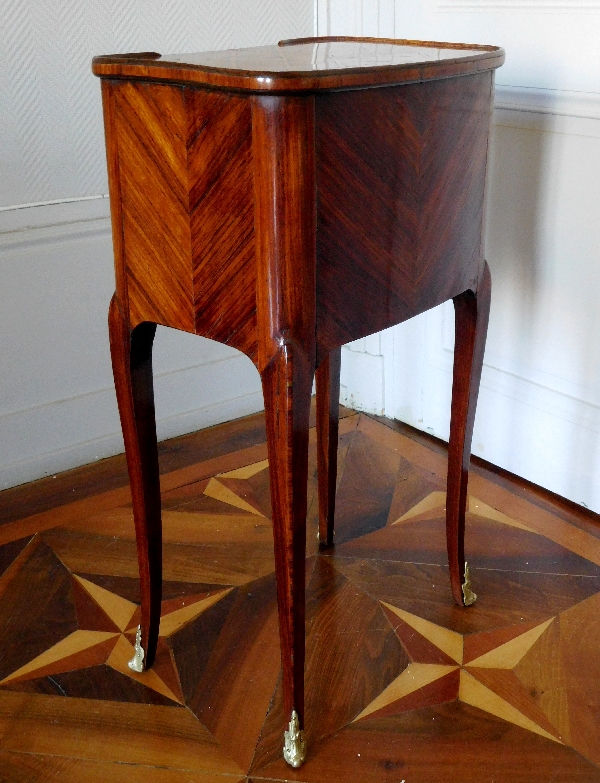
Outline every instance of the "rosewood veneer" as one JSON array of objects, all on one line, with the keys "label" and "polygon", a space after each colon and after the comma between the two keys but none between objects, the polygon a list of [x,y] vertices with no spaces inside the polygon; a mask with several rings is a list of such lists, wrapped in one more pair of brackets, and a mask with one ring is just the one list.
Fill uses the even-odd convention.
[{"label": "rosewood veneer", "polygon": [[456,338],[448,470],[447,539],[452,593],[460,606],[474,601],[465,567],[464,526],[470,448],[490,304],[491,280],[483,252],[484,195],[495,69],[505,61],[502,48],[486,46],[360,38],[318,38],[283,42],[278,46],[187,55],[131,54],[96,57],[92,68],[102,81],[117,288],[109,309],[111,353],[131,483],[141,579],[141,622],[135,667],[152,667],[158,638],[161,594],[161,510],[152,379],[152,344],[157,323],[198,334],[235,347],[252,358],[262,378],[267,422],[284,694],[286,760],[295,767],[303,762],[305,537],[309,410],[313,376],[317,382],[320,539],[323,546],[332,544],[336,478],[337,418],[341,345],[403,321],[449,299],[455,300]]}]

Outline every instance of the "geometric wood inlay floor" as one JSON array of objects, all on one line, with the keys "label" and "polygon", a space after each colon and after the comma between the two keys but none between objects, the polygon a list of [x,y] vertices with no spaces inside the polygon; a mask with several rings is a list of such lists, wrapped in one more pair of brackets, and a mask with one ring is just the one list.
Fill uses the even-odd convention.
[{"label": "geometric wood inlay floor", "polygon": [[163,473],[164,591],[157,661],[153,669],[138,675],[127,667],[140,615],[135,539],[128,487],[115,486],[20,517],[12,513],[0,527],[0,781],[119,781],[219,783],[268,780],[431,783],[499,781],[600,783],[600,527],[588,518],[530,499],[480,469],[470,474],[466,545],[477,603],[471,608],[458,608],[451,598],[445,550],[445,453],[379,421],[357,414],[341,418],[335,548],[320,551],[317,544],[316,453],[311,429],[307,536],[306,727],[309,755],[301,769],[293,770],[282,761],[282,700],[268,473],[264,437]]}]

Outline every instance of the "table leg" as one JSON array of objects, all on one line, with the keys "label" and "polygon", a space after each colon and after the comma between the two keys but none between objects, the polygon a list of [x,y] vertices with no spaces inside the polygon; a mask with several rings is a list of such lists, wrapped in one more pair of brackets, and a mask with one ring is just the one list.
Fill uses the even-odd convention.
[{"label": "table leg", "polygon": [[468,478],[472,436],[487,332],[491,293],[491,278],[489,268],[486,262],[478,286],[477,292],[467,291],[454,298],[455,314],[455,348],[448,467],[446,519],[447,543],[452,593],[457,604],[467,606],[475,602],[476,596],[471,590],[470,579],[464,553],[464,536]]},{"label": "table leg", "polygon": [[316,365],[316,234],[315,105],[314,96],[259,95],[252,98],[252,152],[255,198],[255,233],[257,268],[257,286],[258,366],[262,381],[265,404],[274,534],[285,722],[283,756],[292,767],[299,767],[306,757],[306,744],[304,740],[305,570],[309,414],[312,382]]},{"label": "table leg", "polygon": [[339,410],[341,347],[332,351],[316,370],[317,437],[318,485],[319,513],[319,540],[322,545],[328,546],[333,544],[336,488]]},{"label": "table leg", "polygon": [[157,325],[145,322],[131,330],[120,309],[115,295],[109,307],[109,330],[112,364],[129,474],[136,534],[140,577],[141,607],[141,621],[135,648],[136,654],[128,665],[135,671],[140,672],[154,664],[160,621],[162,581],[162,536],[159,474],[152,373],[152,346]]},{"label": "table leg", "polygon": [[284,713],[292,718],[285,738],[284,757],[292,766],[297,767],[304,761],[306,747],[300,727],[304,725],[305,598],[305,563],[309,421],[312,379],[312,369],[303,352],[292,343],[284,343],[262,373],[262,380],[265,405],[273,519],[283,682]]}]

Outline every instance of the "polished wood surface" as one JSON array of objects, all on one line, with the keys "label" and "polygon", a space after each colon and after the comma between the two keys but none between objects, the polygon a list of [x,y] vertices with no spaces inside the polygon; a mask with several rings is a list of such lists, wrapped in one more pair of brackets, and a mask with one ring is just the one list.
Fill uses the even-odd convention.
[{"label": "polished wood surface", "polygon": [[[600,521],[583,510],[570,510],[547,494],[478,466],[472,467],[467,516],[467,543],[481,599],[468,610],[455,606],[447,588],[444,509],[447,456],[444,447],[407,428],[346,412],[340,420],[339,477],[336,547],[318,548],[317,431],[309,432],[307,591],[306,714],[311,753],[301,770],[290,770],[279,757],[283,716],[265,419],[259,415],[163,445],[165,573],[159,646],[154,669],[139,675],[124,667],[141,610],[133,512],[125,475],[115,484],[123,460],[115,458],[57,477],[65,489],[58,505],[45,480],[1,493],[0,600],[0,780],[11,783],[65,780],[89,783],[103,780],[212,783],[296,780],[306,783],[424,780],[434,783],[478,783],[490,779],[534,783],[600,782],[600,738],[596,710],[600,697],[600,660],[596,643],[600,601]],[[206,491],[211,480],[229,491],[220,501]],[[19,519],[10,510],[19,505],[33,514]]]},{"label": "polished wood surface", "polygon": [[116,78],[158,80],[209,87],[258,92],[285,91],[295,92],[314,91],[427,81],[495,69],[504,63],[504,50],[494,46],[387,39],[325,37],[282,41],[279,45],[181,55],[161,55],[157,53],[140,53],[102,56],[94,58],[93,69],[97,76]]},{"label": "polished wood surface", "polygon": [[[132,487],[142,588],[141,635],[148,668],[158,654],[161,572],[157,450],[152,396],[151,345],[156,323],[215,339],[247,353],[260,372],[265,402],[283,676],[284,725],[295,711],[304,727],[305,568],[309,413],[312,382],[316,372],[320,483],[320,542],[330,546],[334,533],[340,345],[398,323],[451,298],[455,303],[457,322],[447,513],[450,579],[455,600],[462,606],[465,565],[463,538],[470,447],[485,340],[491,283],[483,254],[483,220],[488,140],[493,98],[493,70],[504,61],[500,48],[368,39],[311,39],[255,49],[181,56],[142,55],[95,58],[93,71],[102,78],[115,253],[116,289],[109,316],[113,364]],[[230,497],[229,479],[208,484],[213,499]]]},{"label": "polished wood surface", "polygon": [[454,597],[459,604],[463,601],[462,586],[465,559],[464,544],[464,529],[471,444],[489,316],[491,295],[491,277],[488,265],[484,263],[476,293],[468,290],[454,298],[455,316],[455,352],[448,462],[447,501],[446,512],[447,528],[446,532],[451,584]]},{"label": "polished wood surface", "polygon": [[155,323],[143,322],[131,331],[121,311],[116,295],[111,302],[109,310],[109,334],[115,386],[127,458],[138,545],[140,574],[142,646],[147,653],[145,663],[149,668],[154,662],[160,619],[162,572],[162,537],[160,488],[153,388],[152,359],[152,347],[156,329]]},{"label": "polished wood surface", "polygon": [[330,352],[326,359],[322,361],[315,373],[317,408],[317,432],[319,489],[318,493],[319,509],[319,541],[325,546],[333,543],[334,530],[335,500],[337,481],[338,428],[339,424],[338,414],[340,390],[341,347]]},{"label": "polished wood surface", "polygon": [[284,688],[284,713],[290,717],[294,709],[304,725],[304,673],[305,567],[309,409],[316,357],[316,194],[314,150],[314,98],[258,96],[252,99],[252,110],[257,284],[258,368],[261,374],[265,404],[268,450],[272,478],[271,485],[276,563],[281,651]]},{"label": "polished wood surface", "polygon": [[412,85],[317,95],[317,179],[319,184],[317,301],[319,350],[327,351],[412,317],[469,289],[476,290],[482,267],[482,227],[488,139],[491,115],[492,73],[487,73]]}]

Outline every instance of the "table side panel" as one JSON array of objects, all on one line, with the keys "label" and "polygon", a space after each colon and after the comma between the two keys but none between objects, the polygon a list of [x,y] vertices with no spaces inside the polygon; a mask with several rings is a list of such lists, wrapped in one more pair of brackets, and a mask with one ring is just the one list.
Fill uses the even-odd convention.
[{"label": "table side panel", "polygon": [[122,82],[112,84],[118,152],[122,211],[123,251],[125,263],[130,326],[149,321],[189,331],[194,331],[190,224],[189,220],[186,142],[187,128],[183,88],[169,85]]},{"label": "table side panel", "polygon": [[256,261],[254,227],[254,205],[252,155],[252,118],[250,98],[228,93],[187,88],[185,94],[188,129],[189,198],[195,307],[195,328],[197,333],[235,347],[255,359],[257,351],[256,298]]},{"label": "table side panel", "polygon": [[317,143],[318,222],[317,331],[321,352],[403,321],[475,286],[482,262],[482,238],[487,152],[492,106],[493,72],[424,83],[317,96]]}]

